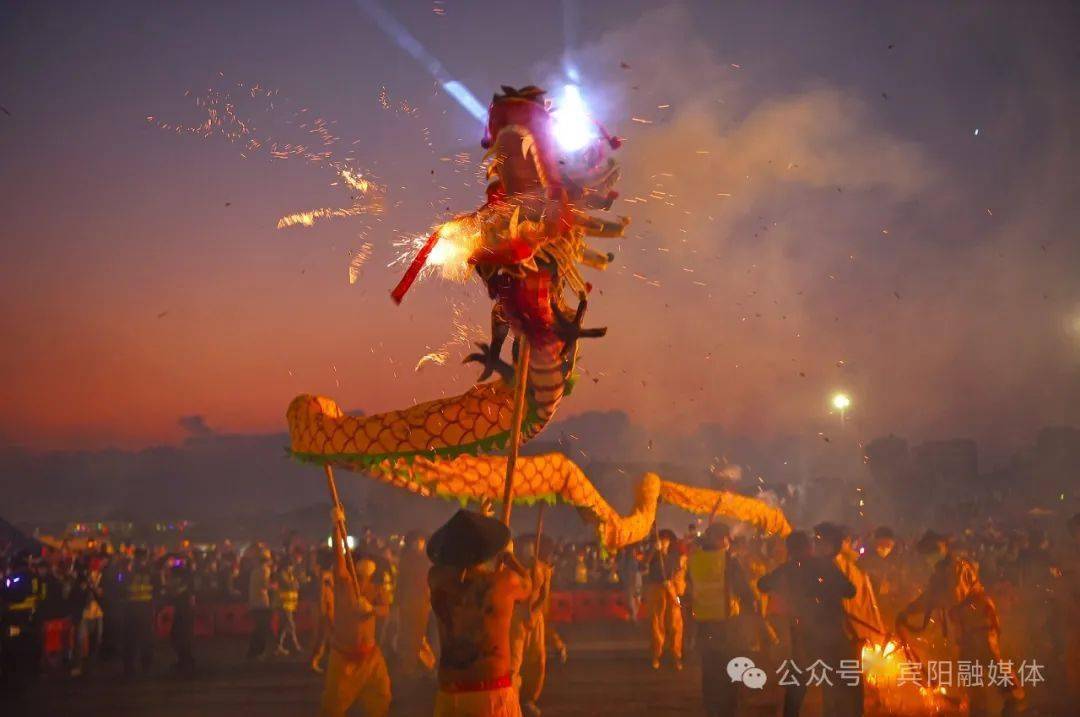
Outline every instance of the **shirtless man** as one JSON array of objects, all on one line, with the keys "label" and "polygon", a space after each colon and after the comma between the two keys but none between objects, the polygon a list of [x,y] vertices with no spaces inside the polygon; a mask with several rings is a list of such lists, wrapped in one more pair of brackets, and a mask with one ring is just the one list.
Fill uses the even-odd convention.
[{"label": "shirtless man", "polygon": [[511,554],[509,529],[498,520],[461,509],[431,537],[426,551],[433,564],[428,576],[432,608],[438,623],[441,651],[438,669],[439,688],[435,705],[435,717],[521,717],[518,694],[512,682],[510,639],[510,623],[515,603],[529,599],[531,592],[530,573]]},{"label": "shirtless man", "polygon": [[[355,564],[358,583],[355,588],[346,561],[350,559],[335,530],[332,541],[335,563],[333,577],[333,614],[330,635],[330,654],[324,686],[320,717],[343,717],[355,701],[360,702],[367,717],[385,717],[389,711],[391,699],[391,685],[384,657],[376,641],[376,617],[387,617],[389,610],[385,593],[372,579],[376,569],[375,563],[367,559],[358,559]],[[332,524],[341,526],[345,519],[339,508],[332,511]]]},{"label": "shirtless man", "polygon": [[430,568],[430,562],[425,552],[426,536],[413,530],[406,537],[406,543],[398,564],[398,574],[395,603],[398,615],[398,640],[397,651],[402,676],[409,678],[434,672],[435,656],[427,638],[427,634],[431,610],[427,574]]},{"label": "shirtless man", "polygon": [[[539,717],[540,711],[537,702],[543,689],[546,673],[545,612],[550,601],[550,590],[552,566],[541,558],[535,535],[524,538],[524,561],[532,566],[530,573],[532,591],[529,599],[516,605],[511,623],[511,668],[517,678],[517,684],[523,712],[530,717]],[[543,552],[546,557],[550,550],[545,548]]]}]

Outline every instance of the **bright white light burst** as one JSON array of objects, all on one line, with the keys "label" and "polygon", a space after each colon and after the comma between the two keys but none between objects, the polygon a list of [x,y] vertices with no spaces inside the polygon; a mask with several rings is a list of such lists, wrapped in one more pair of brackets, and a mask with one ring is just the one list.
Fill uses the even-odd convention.
[{"label": "bright white light burst", "polygon": [[584,148],[597,137],[597,131],[578,86],[573,84],[567,84],[564,88],[562,99],[556,104],[556,108],[553,113],[555,122],[554,127],[555,138],[563,150],[573,152]]},{"label": "bright white light burst", "polygon": [[846,394],[838,393],[832,397],[832,404],[835,409],[843,411],[847,409],[852,404],[850,399]]}]

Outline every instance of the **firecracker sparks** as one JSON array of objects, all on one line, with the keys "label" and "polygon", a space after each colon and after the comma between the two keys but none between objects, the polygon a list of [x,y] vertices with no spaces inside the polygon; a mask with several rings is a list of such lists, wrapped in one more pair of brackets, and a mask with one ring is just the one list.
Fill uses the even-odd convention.
[{"label": "firecracker sparks", "polygon": [[358,281],[362,268],[371,255],[373,248],[372,244],[365,242],[354,254],[350,261],[348,269],[349,284],[352,285]]},{"label": "firecracker sparks", "polygon": [[[331,169],[337,179],[330,186],[342,186],[352,193],[347,206],[318,208],[293,213],[280,218],[276,225],[280,229],[296,226],[311,227],[320,219],[353,217],[364,214],[380,214],[383,209],[383,189],[355,167],[351,157],[336,159],[332,149],[342,138],[330,131],[335,122],[315,116],[305,106],[288,114],[284,105],[288,103],[277,90],[239,81],[224,89],[211,88],[203,96],[186,93],[205,114],[203,121],[193,125],[166,122],[149,115],[146,120],[163,130],[205,138],[218,137],[241,146],[241,157],[264,153],[272,160],[299,159]],[[260,110],[266,114],[266,121],[277,119],[276,124],[290,125],[291,129],[313,137],[312,141],[287,142],[276,139],[257,128],[256,113]]]},{"label": "firecracker sparks", "polygon": [[470,258],[482,242],[480,223],[474,216],[464,215],[450,220],[434,228],[431,235],[412,236],[394,242],[401,252],[389,266],[408,264],[428,243],[434,235],[438,235],[420,273],[421,279],[437,271],[443,278],[455,281],[465,281],[471,274]]},{"label": "firecracker sparks", "polygon": [[414,371],[419,371],[425,364],[445,365],[451,354],[453,348],[458,347],[463,351],[471,346],[475,341],[482,340],[485,335],[485,330],[482,326],[468,322],[465,317],[465,304],[455,301],[451,305],[452,312],[451,323],[451,336],[438,347],[422,356],[415,366]]},{"label": "firecracker sparks", "polygon": [[[337,169],[338,175],[343,181],[345,186],[357,192],[351,196],[351,203],[348,207],[332,208],[322,208],[297,212],[281,217],[276,224],[278,230],[295,226],[312,227],[317,220],[331,218],[341,218],[352,217],[364,214],[380,214],[383,209],[382,195],[377,186],[352,169],[346,167]],[[337,181],[330,186],[341,186]]]}]

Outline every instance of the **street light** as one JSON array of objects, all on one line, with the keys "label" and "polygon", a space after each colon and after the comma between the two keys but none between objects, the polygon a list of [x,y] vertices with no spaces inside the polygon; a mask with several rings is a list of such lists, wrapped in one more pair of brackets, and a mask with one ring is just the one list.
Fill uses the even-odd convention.
[{"label": "street light", "polygon": [[841,424],[844,424],[846,411],[851,406],[851,398],[846,394],[841,392],[833,395],[831,402],[834,408],[839,411],[840,414]]}]

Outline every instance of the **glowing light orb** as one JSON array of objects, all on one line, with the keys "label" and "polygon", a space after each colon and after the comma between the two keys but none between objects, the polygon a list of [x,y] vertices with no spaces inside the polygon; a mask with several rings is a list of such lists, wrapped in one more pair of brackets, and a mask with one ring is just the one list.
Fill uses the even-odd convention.
[{"label": "glowing light orb", "polygon": [[843,393],[837,393],[832,398],[832,404],[835,409],[843,411],[850,407],[851,403],[850,397]]},{"label": "glowing light orb", "polygon": [[558,102],[553,113],[554,119],[554,133],[556,140],[562,149],[566,151],[576,151],[582,149],[597,138],[597,131],[578,86],[573,84],[567,84],[564,89],[561,101]]},{"label": "glowing light orb", "polygon": [[[356,540],[354,536],[348,535],[346,538],[347,549],[352,550],[356,545]],[[333,538],[328,536],[327,541],[327,546],[333,548]]]}]

